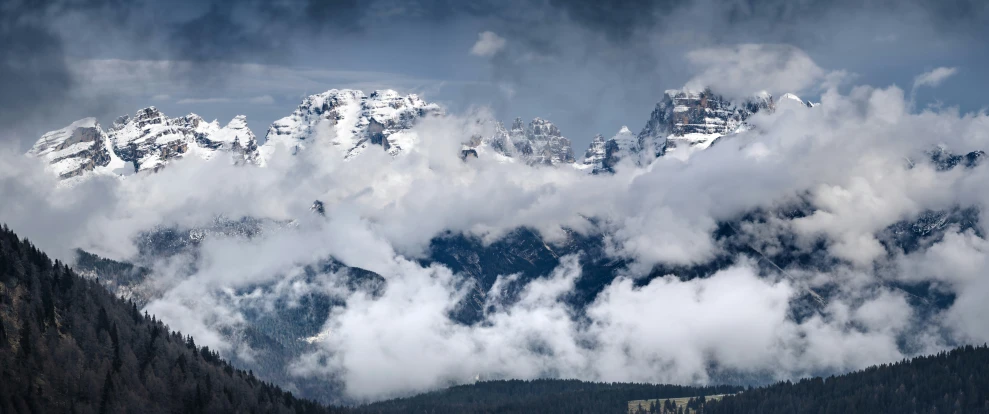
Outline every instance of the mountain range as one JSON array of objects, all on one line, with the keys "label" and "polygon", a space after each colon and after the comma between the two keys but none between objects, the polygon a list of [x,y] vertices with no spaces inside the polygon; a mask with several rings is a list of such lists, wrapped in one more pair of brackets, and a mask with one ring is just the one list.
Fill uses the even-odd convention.
[{"label": "mountain range", "polygon": [[[393,90],[380,90],[367,94],[358,90],[334,89],[306,97],[290,115],[275,121],[267,130],[263,145],[247,126],[245,116],[239,115],[222,127],[217,120],[209,122],[194,113],[172,119],[153,106],[142,109],[132,116],[121,116],[106,130],[93,118],[81,119],[63,128],[44,134],[29,151],[28,155],[44,160],[54,174],[71,183],[93,175],[126,176],[135,173],[158,171],[174,160],[190,156],[207,159],[223,156],[238,164],[265,166],[280,147],[293,154],[314,146],[333,148],[347,161],[373,147],[396,157],[414,148],[421,138],[413,128],[422,118],[444,115],[443,107],[412,94],[404,96]],[[669,152],[685,155],[708,147],[719,138],[747,129],[746,119],[757,112],[776,110],[776,100],[766,93],[741,101],[733,101],[711,91],[668,90],[652,112],[643,129],[636,136],[625,125],[611,138],[595,137],[581,159],[575,157],[571,141],[549,120],[538,117],[527,123],[517,117],[509,128],[498,122],[491,133],[473,136],[465,140],[461,150],[462,156],[490,156],[505,160],[515,159],[530,165],[568,166],[592,173],[612,172],[620,159],[630,158],[640,165]],[[813,105],[787,93],[783,98],[809,107]]]}]

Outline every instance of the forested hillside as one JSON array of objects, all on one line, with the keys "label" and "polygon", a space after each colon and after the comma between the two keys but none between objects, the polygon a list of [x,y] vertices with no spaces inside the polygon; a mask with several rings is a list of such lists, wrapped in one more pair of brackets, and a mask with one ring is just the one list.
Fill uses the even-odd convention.
[{"label": "forested hillside", "polygon": [[454,387],[413,397],[386,401],[362,407],[362,411],[369,413],[578,413],[623,413],[627,411],[628,401],[639,399],[710,395],[736,392],[742,388],[729,386],[705,387],[624,383],[595,383],[572,380],[509,380],[505,381],[491,381]]},{"label": "forested hillside", "polygon": [[135,304],[116,298],[97,282],[79,277],[65,264],[50,260],[45,254],[4,226],[0,230],[0,413],[115,413],[119,412],[172,413],[178,412],[197,413],[235,412],[242,413],[324,413],[345,411],[298,399],[277,387],[259,380],[252,373],[236,369],[221,359],[215,351],[196,345],[192,337],[175,332],[153,317],[140,312]]},{"label": "forested hillside", "polygon": [[702,412],[706,414],[735,413],[818,413],[822,414],[839,413],[989,413],[989,349],[985,345],[978,347],[968,346],[930,356],[924,356],[897,363],[872,367],[845,375],[801,380],[795,383],[789,381],[747,391],[704,406]]}]

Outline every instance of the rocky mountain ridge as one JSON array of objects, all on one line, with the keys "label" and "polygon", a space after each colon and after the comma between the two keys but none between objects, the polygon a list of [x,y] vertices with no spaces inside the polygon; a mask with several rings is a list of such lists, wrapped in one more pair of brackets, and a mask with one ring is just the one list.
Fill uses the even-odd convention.
[{"label": "rocky mountain ridge", "polygon": [[[707,89],[703,91],[678,90],[674,89],[665,91],[663,99],[658,102],[642,130],[635,136],[625,127],[609,140],[595,137],[586,153],[583,161],[584,167],[594,173],[611,172],[620,159],[631,157],[636,164],[647,163],[653,159],[674,151],[685,157],[691,152],[708,148],[718,138],[743,131],[747,128],[746,120],[755,113],[762,111],[775,111],[777,101],[766,92],[741,101],[734,101]],[[781,99],[794,99],[809,107],[813,106],[792,94],[785,94]]]},{"label": "rocky mountain ridge", "polygon": [[[229,154],[233,163],[265,166],[280,148],[294,154],[315,146],[338,152],[344,160],[352,159],[375,145],[395,157],[414,147],[420,139],[413,128],[422,118],[444,114],[442,108],[413,94],[404,96],[393,90],[380,90],[367,94],[359,90],[334,89],[306,97],[292,114],[274,122],[267,131],[264,144],[260,145],[241,114],[222,127],[217,121],[208,122],[195,113],[171,119],[154,107],[143,108],[133,116],[121,116],[105,131],[92,117],[77,121],[65,128],[46,133],[27,154],[47,162],[50,169],[62,179],[79,180],[90,174],[126,175],[136,172],[157,171],[172,161],[190,155],[210,160],[220,154]],[[571,141],[550,121],[538,117],[526,124],[517,117],[509,128],[498,122],[490,135],[473,137],[463,144],[462,156],[493,156],[503,160],[517,160],[528,165],[565,165],[592,173],[610,173],[621,159],[630,158],[639,166],[669,152],[682,156],[708,147],[718,138],[745,130],[747,118],[759,111],[775,111],[776,101],[767,93],[737,103],[711,91],[667,90],[638,135],[624,126],[612,138],[595,137],[580,161],[575,157]],[[779,98],[796,101],[807,107],[814,106],[790,93]]]},{"label": "rocky mountain ridge", "polygon": [[338,149],[346,159],[351,159],[373,145],[381,146],[388,154],[397,155],[414,146],[418,137],[410,130],[418,120],[430,115],[438,115],[442,113],[441,107],[434,103],[429,103],[414,94],[403,96],[393,90],[379,90],[367,95],[359,90],[332,90],[307,97],[292,114],[276,121],[268,129],[265,142],[260,149],[262,166],[267,163],[279,147],[287,148],[293,154],[315,145],[324,145]]},{"label": "rocky mountain ridge", "polygon": [[27,155],[47,161],[50,170],[63,179],[80,179],[89,174],[123,176],[142,171],[157,171],[173,160],[192,155],[208,160],[221,154],[230,154],[232,162],[254,164],[258,163],[258,152],[257,139],[248,127],[244,116],[237,116],[222,128],[216,120],[208,122],[198,115],[190,114],[180,117],[170,118],[153,106],[139,110],[134,116],[121,116],[106,130],[93,118],[87,118],[74,122],[67,127],[44,134],[29,151]]},{"label": "rocky mountain ridge", "polygon": [[487,137],[475,136],[464,145],[464,154],[470,153],[475,156],[479,156],[490,151],[503,159],[517,159],[529,165],[551,165],[572,164],[576,162],[570,140],[563,136],[559,128],[549,121],[538,117],[526,124],[520,117],[514,120],[509,130],[500,122],[495,125],[493,134]]}]

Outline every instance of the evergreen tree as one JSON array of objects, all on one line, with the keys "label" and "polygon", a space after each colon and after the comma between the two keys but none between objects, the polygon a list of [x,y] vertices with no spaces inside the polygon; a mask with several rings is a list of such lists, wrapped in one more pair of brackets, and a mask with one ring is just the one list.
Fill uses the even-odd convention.
[{"label": "evergreen tree", "polygon": [[33,344],[32,341],[30,325],[30,319],[25,319],[22,323],[20,331],[19,342],[19,353],[22,358],[26,360],[31,356]]},{"label": "evergreen tree", "polygon": [[113,391],[113,385],[111,375],[111,371],[108,371],[105,377],[104,383],[103,385],[100,403],[100,408],[99,412],[102,414],[108,413],[111,395]]},{"label": "evergreen tree", "polygon": [[119,335],[116,323],[113,323],[112,327],[110,331],[110,335],[113,351],[113,361],[112,363],[114,371],[120,371],[122,363],[120,346],[119,339]]}]

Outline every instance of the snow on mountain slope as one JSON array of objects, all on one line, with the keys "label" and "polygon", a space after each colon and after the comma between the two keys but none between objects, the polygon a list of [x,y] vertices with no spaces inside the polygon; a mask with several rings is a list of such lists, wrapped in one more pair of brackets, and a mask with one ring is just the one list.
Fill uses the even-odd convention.
[{"label": "snow on mountain slope", "polygon": [[242,115],[234,118],[227,126],[221,128],[217,121],[207,122],[197,114],[191,114],[176,118],[169,118],[154,107],[148,107],[137,112],[134,117],[125,116],[118,118],[108,132],[114,144],[114,148],[123,160],[132,163],[137,171],[157,170],[172,160],[191,154],[210,160],[221,151],[231,153],[236,163],[255,163],[258,158],[256,137],[246,125],[246,118]]},{"label": "snow on mountain slope", "polygon": [[529,125],[526,131],[525,136],[528,142],[528,146],[523,147],[530,151],[528,154],[522,153],[529,156],[530,164],[536,164],[557,165],[565,163],[574,163],[575,161],[570,140],[562,136],[561,132],[555,125],[548,121],[540,118],[535,118]]},{"label": "snow on mountain slope", "polygon": [[265,164],[280,145],[294,153],[313,145],[327,145],[339,148],[347,160],[356,156],[372,145],[379,145],[390,154],[395,155],[413,147],[418,139],[415,134],[408,131],[419,119],[428,115],[442,113],[438,105],[426,102],[414,94],[403,96],[393,90],[380,90],[367,95],[358,90],[332,90],[307,97],[291,115],[274,122],[267,132],[266,141],[260,148],[261,165]]},{"label": "snow on mountain slope", "polygon": [[475,137],[466,145],[467,149],[483,154],[489,149],[504,160],[519,160],[529,165],[551,165],[574,164],[575,160],[571,143],[551,121],[536,117],[527,126],[520,117],[514,120],[511,129],[506,129],[503,124],[498,123],[492,136],[479,138]]},{"label": "snow on mountain slope", "polygon": [[27,154],[49,163],[49,169],[63,179],[83,180],[91,173],[123,176],[138,171],[156,171],[170,161],[191,154],[204,159],[211,159],[221,152],[231,154],[234,163],[258,163],[258,150],[256,137],[247,126],[245,116],[237,116],[222,128],[217,121],[207,122],[197,115],[191,114],[176,118],[169,118],[154,107],[148,107],[137,112],[135,116],[122,116],[106,131],[91,117],[74,122],[67,127],[44,134]]},{"label": "snow on mountain slope", "polygon": [[716,138],[738,131],[748,117],[761,110],[775,110],[775,105],[772,97],[768,94],[762,94],[739,103],[734,102],[709,90],[699,92],[686,90],[667,90],[662,101],[658,103],[645,127],[639,135],[639,148],[651,150],[657,156],[670,152],[693,147],[700,149],[707,148]]},{"label": "snow on mountain slope", "polygon": [[589,169],[592,173],[613,172],[613,168],[622,157],[639,154],[638,140],[635,134],[631,132],[627,126],[623,126],[612,138],[605,140],[601,134],[595,136],[584,156],[582,163],[582,169]]},{"label": "snow on mountain slope", "polygon": [[632,156],[638,161],[646,161],[665,155],[685,159],[693,152],[709,148],[718,138],[746,130],[746,120],[755,113],[762,111],[774,112],[778,105],[798,105],[802,107],[811,107],[815,105],[789,93],[785,94],[777,101],[766,92],[742,101],[732,101],[707,89],[703,91],[677,90],[666,90],[662,100],[658,102],[645,126],[637,136],[632,136],[626,127],[614,137],[606,140],[600,135],[593,139],[584,157],[582,169],[589,170],[594,173],[613,172],[613,167],[621,158]]},{"label": "snow on mountain slope", "polygon": [[607,157],[607,149],[606,147],[609,140],[607,140],[600,134],[596,134],[592,140],[588,148],[585,152],[582,164],[587,168],[592,168],[596,170],[603,170],[603,166],[604,162]]},{"label": "snow on mountain slope", "polygon": [[[397,155],[414,147],[420,138],[411,130],[422,117],[443,112],[441,108],[414,95],[403,96],[392,90],[379,90],[368,95],[358,90],[332,90],[306,97],[292,114],[276,121],[268,128],[265,144],[259,147],[243,116],[237,116],[222,128],[217,121],[209,122],[195,114],[170,119],[154,107],[143,108],[133,116],[121,116],[105,133],[92,117],[78,121],[68,127],[45,134],[28,154],[47,161],[61,178],[80,177],[91,171],[100,171],[123,175],[128,171],[156,171],[170,161],[190,154],[205,159],[211,159],[221,152],[230,153],[235,163],[265,165],[279,147],[293,153],[315,145],[337,149],[344,159],[351,159],[372,146],[379,146],[390,155]],[[645,162],[667,153],[683,159],[695,151],[705,149],[720,137],[744,130],[747,117],[759,111],[774,111],[777,105],[814,106],[792,94],[785,94],[777,102],[767,93],[739,102],[732,101],[711,91],[668,90],[652,112],[644,128],[636,135],[625,126],[610,139],[595,137],[580,163],[576,162],[571,143],[552,122],[538,117],[527,124],[516,118],[509,129],[499,122],[490,136],[474,136],[464,145],[461,156],[493,156],[503,161],[520,162],[530,165],[569,165],[577,169],[595,173],[611,172],[620,159],[632,156],[636,162]]]},{"label": "snow on mountain slope", "polygon": [[124,163],[112,152],[112,146],[109,138],[94,118],[86,118],[74,122],[67,127],[44,134],[28,152],[29,156],[35,157],[43,160],[49,164],[49,169],[63,179],[67,179],[80,176],[88,172],[99,170],[110,170],[124,167]]},{"label": "snow on mountain slope", "polygon": [[786,93],[781,96],[777,104],[781,104],[784,102],[792,102],[797,103],[803,106],[809,107],[813,107],[816,105],[810,102],[802,100],[799,96],[791,93]]}]

